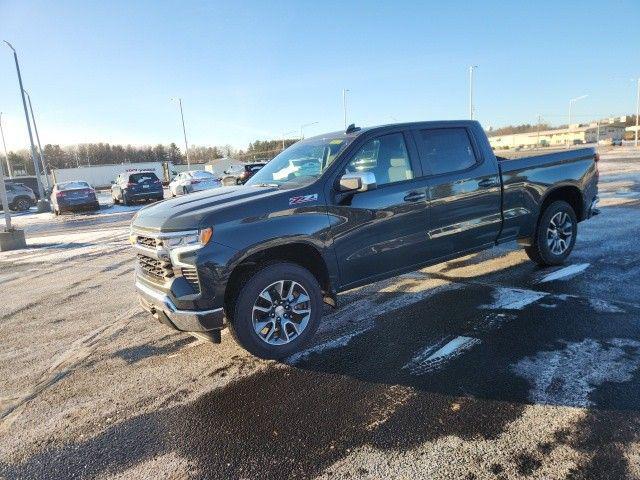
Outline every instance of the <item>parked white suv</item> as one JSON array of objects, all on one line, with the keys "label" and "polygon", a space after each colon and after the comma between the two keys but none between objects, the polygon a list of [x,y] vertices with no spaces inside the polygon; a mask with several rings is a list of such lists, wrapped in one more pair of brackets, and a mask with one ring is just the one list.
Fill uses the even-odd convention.
[{"label": "parked white suv", "polygon": [[20,183],[6,183],[7,197],[10,210],[19,211],[24,211],[29,210],[30,207],[36,204],[37,200],[34,191],[30,188]]}]

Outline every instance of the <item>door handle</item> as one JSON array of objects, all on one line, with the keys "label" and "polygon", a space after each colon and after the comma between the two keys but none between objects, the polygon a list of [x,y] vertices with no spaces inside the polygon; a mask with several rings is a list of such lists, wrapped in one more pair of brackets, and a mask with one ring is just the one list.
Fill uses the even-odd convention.
[{"label": "door handle", "polygon": [[482,188],[489,188],[498,186],[500,184],[494,179],[492,179],[488,178],[490,179],[485,179],[478,182],[478,186]]},{"label": "door handle", "polygon": [[426,198],[426,194],[425,193],[415,192],[411,192],[404,197],[404,201],[411,202],[422,200]]}]

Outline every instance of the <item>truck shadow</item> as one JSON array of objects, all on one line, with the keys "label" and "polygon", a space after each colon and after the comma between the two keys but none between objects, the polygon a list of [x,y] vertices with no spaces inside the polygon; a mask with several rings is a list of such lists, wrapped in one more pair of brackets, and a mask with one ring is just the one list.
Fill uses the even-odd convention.
[{"label": "truck shadow", "polygon": [[[278,363],[205,394],[194,401],[139,415],[114,425],[88,439],[40,451],[22,463],[0,465],[0,473],[9,478],[90,478],[121,471],[173,451],[193,465],[192,476],[210,478],[265,478],[310,477],[332,468],[333,464],[365,446],[384,451],[405,452],[446,437],[457,437],[466,441],[496,440],[509,434],[509,427],[520,418],[530,402],[530,382],[514,373],[512,365],[543,350],[553,350],[594,336],[605,341],[612,335],[609,316],[598,321],[579,304],[559,303],[552,309],[532,306],[515,312],[493,311],[479,308],[493,298],[490,286],[474,285],[461,290],[445,291],[375,319],[375,326],[340,347],[309,354],[293,366]],[[569,432],[559,432],[553,442],[540,443],[537,450],[514,456],[512,462],[523,476],[534,472],[554,449],[566,444],[582,453],[585,462],[573,471],[574,478],[596,478],[598,473],[615,472],[622,478],[628,473],[623,445],[640,440],[640,378],[636,373],[628,383],[602,385],[592,396],[595,404]],[[415,374],[405,367],[417,353],[437,340],[471,334],[482,343],[448,362],[445,368]],[[587,316],[583,326],[568,325],[564,318]],[[610,408],[626,410],[622,413],[608,412]],[[610,421],[620,428],[611,431]],[[506,466],[492,465],[497,472]]]}]

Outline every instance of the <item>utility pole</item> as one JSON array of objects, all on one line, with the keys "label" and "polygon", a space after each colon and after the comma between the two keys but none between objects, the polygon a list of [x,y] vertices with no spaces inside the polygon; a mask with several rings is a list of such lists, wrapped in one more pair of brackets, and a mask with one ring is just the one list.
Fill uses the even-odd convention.
[{"label": "utility pole", "polygon": [[583,95],[578,97],[574,98],[569,101],[569,122],[567,130],[567,148],[569,148],[570,144],[570,136],[572,120],[572,108],[574,103],[580,100],[588,97],[588,95]]},{"label": "utility pole", "polygon": [[185,147],[185,151],[188,169],[190,170],[190,162],[188,144],[187,140],[186,129],[183,112],[182,100],[179,96],[178,100],[182,124],[183,132]]},{"label": "utility pole", "polygon": [[[8,232],[12,231],[11,218],[8,202],[5,183],[4,174],[2,163],[0,161],[0,204],[2,204],[2,208],[4,213],[5,221],[5,231]],[[6,157],[6,147],[5,149],[5,156],[8,166],[8,157]]]},{"label": "utility pole", "polygon": [[478,66],[477,65],[473,65],[469,67],[469,117],[472,121],[474,117],[473,89],[474,73],[474,69],[478,68]]},{"label": "utility pole", "polygon": [[343,106],[344,126],[345,131],[347,127],[347,93],[351,90],[347,89],[343,89],[342,91],[343,97]]},{"label": "utility pole", "polygon": [[51,190],[48,178],[47,170],[46,166],[44,153],[41,146],[39,135],[35,118],[33,111],[31,99],[29,94],[25,89],[24,91],[28,100],[31,117],[33,124],[37,142],[38,146],[40,160],[42,165],[42,167],[44,174],[45,182],[47,191]]},{"label": "utility pole", "polygon": [[36,158],[32,132],[27,108],[19,65],[17,53],[13,46],[5,40],[4,41],[13,52],[19,84],[22,101],[29,135],[32,161],[34,165],[40,199],[38,201],[38,212],[43,212],[50,211],[50,205],[48,201],[45,197],[41,179],[40,180],[39,170]]},{"label": "utility pole", "polygon": [[10,166],[4,135],[2,125],[2,112],[0,112],[0,137],[1,135],[3,145],[8,175],[11,180],[12,176],[11,164]]}]

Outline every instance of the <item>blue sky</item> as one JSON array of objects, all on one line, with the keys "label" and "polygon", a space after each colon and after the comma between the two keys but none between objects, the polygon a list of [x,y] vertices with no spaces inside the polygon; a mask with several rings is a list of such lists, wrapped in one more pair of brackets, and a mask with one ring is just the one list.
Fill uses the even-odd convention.
[{"label": "blue sky", "polygon": [[[551,123],[567,122],[568,99],[588,93],[589,97],[577,103],[574,111],[578,120],[634,112],[636,87],[629,79],[640,76],[640,49],[637,41],[640,10],[637,1],[525,2],[398,2],[263,1],[249,2],[134,1],[44,2],[25,0],[0,0],[0,36],[10,41],[19,52],[25,86],[32,95],[42,142],[64,144],[93,141],[140,144],[182,142],[178,111],[170,97],[182,96],[190,143],[201,145],[231,145],[242,148],[255,139],[279,138],[283,132],[297,131],[302,123],[319,122],[306,130],[309,135],[342,128],[342,88],[349,88],[349,120],[363,126],[400,121],[465,118],[468,114],[468,65],[477,65],[475,95],[477,117],[485,127],[535,121],[539,112]],[[9,149],[26,147],[28,140],[11,52],[0,45],[0,105]]]}]

